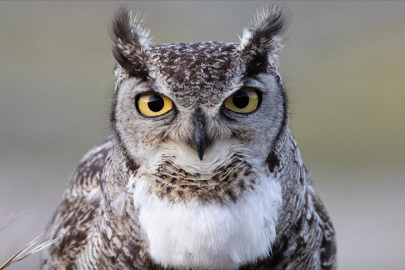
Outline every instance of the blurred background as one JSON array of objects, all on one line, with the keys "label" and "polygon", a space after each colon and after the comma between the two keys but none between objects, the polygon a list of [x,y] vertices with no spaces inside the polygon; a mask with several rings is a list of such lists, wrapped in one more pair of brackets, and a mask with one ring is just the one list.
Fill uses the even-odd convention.
[{"label": "blurred background", "polygon": [[[292,131],[298,142],[303,158],[315,180],[316,188],[330,213],[337,232],[339,269],[405,269],[405,19],[405,2],[317,2],[293,1],[281,3],[293,16],[287,35],[287,46],[281,54],[281,73],[289,94]],[[0,263],[43,231],[59,202],[67,180],[82,155],[109,134],[109,111],[114,83],[113,70],[114,63],[108,31],[112,15],[121,2],[2,2],[0,4],[0,209],[0,223],[6,221],[11,214],[27,210],[13,224],[0,234]],[[155,43],[213,40],[236,42],[257,9],[268,2],[219,1],[201,2],[144,1],[127,3],[129,7],[145,15]],[[37,269],[39,259],[37,254],[13,266],[9,269]]]}]

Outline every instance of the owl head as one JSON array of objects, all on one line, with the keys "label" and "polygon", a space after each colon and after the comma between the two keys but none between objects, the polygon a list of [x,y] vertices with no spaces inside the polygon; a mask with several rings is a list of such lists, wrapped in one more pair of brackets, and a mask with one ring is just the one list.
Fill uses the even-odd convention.
[{"label": "owl head", "polygon": [[277,67],[277,52],[282,46],[280,35],[284,29],[285,23],[284,16],[277,6],[270,6],[259,11],[250,25],[245,29],[239,43],[211,42],[179,43],[152,45],[148,30],[144,29],[140,20],[132,18],[131,13],[124,8],[119,9],[114,17],[112,26],[113,54],[117,62],[115,73],[117,79],[111,118],[115,136],[130,163],[136,164],[152,174],[163,173],[170,175],[174,170],[183,172],[183,178],[195,178],[206,180],[231,164],[242,163],[248,168],[260,167],[270,155],[275,144],[287,123],[288,119],[286,94]]}]

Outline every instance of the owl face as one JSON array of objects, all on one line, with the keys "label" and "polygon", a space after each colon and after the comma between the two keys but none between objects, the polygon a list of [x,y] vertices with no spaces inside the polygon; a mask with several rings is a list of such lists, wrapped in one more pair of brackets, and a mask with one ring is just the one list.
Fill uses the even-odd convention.
[{"label": "owl face", "polygon": [[163,174],[172,175],[174,171],[182,171],[191,179],[206,181],[236,162],[244,163],[246,168],[258,168],[262,167],[277,138],[287,121],[286,110],[286,98],[277,67],[275,52],[279,46],[278,34],[282,27],[281,14],[261,14],[250,28],[245,30],[240,44],[216,42],[182,43],[151,46],[149,42],[149,34],[130,18],[130,14],[122,10],[117,13],[113,27],[114,55],[118,63],[116,71],[117,81],[112,116],[112,122],[116,137],[126,152],[128,158],[141,167],[149,174]]},{"label": "owl face", "polygon": [[170,159],[174,162],[184,157],[193,162],[192,166],[207,171],[203,164],[210,163],[216,157],[222,161],[228,155],[237,155],[263,161],[269,152],[282,124],[284,109],[283,89],[277,74],[271,71],[252,75],[246,73],[244,59],[238,55],[237,44],[215,43],[206,42],[189,44],[174,44],[156,47],[151,50],[151,63],[148,63],[150,72],[146,79],[128,76],[117,89],[117,98],[115,110],[116,128],[126,149],[137,164],[152,164],[153,159],[161,160]]}]

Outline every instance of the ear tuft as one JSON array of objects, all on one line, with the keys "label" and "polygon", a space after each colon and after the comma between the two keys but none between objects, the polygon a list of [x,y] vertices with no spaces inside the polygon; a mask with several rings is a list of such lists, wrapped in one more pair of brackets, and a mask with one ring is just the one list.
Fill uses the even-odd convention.
[{"label": "ear tuft", "polygon": [[121,6],[116,12],[112,24],[111,38],[113,42],[113,46],[112,51],[115,58],[118,63],[129,75],[144,78],[147,76],[148,72],[147,64],[149,53],[149,46],[151,39],[148,31],[142,28],[143,21],[137,16],[132,20],[132,14],[125,6]]},{"label": "ear tuft", "polygon": [[242,39],[241,37],[239,50],[251,54],[266,54],[268,53],[273,54],[283,47],[282,40],[280,36],[284,31],[286,27],[286,22],[287,20],[280,7],[276,5],[268,5],[258,11],[249,27],[244,29]]},{"label": "ear tuft", "polygon": [[245,75],[252,76],[256,74],[269,72],[270,70],[277,71],[277,53],[283,46],[282,40],[280,36],[286,28],[286,17],[281,10],[281,8],[275,5],[269,5],[258,11],[249,27],[244,29],[242,38],[240,40],[239,50],[246,64],[246,68]]}]

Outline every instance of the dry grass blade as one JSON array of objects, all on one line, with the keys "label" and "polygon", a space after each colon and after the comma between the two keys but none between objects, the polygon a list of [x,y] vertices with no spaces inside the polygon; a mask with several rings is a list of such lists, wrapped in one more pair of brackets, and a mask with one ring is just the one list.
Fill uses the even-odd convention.
[{"label": "dry grass blade", "polygon": [[2,270],[6,268],[11,264],[17,261],[18,257],[23,254],[39,241],[43,234],[40,235],[35,238],[35,239],[30,242],[20,250],[14,255],[10,258],[1,266],[0,265],[0,270]]},{"label": "dry grass blade", "polygon": [[0,232],[1,232],[13,222],[17,217],[17,215],[10,217],[10,219],[4,223],[0,224]]},{"label": "dry grass blade", "polygon": [[[1,232],[17,219],[17,218],[25,212],[25,209],[24,211],[17,215],[12,214],[8,221],[7,221],[4,223],[0,224],[0,232]],[[1,208],[0,210],[1,212]]]},{"label": "dry grass blade", "polygon": [[[6,269],[8,267],[12,264],[16,262],[20,261],[33,254],[40,251],[53,244],[59,239],[63,236],[57,238],[45,241],[42,244],[36,245],[40,240],[43,236],[43,235],[47,233],[49,229],[48,230],[41,234],[31,241],[16,253],[3,264],[0,266],[0,270]],[[0,232],[10,225],[13,222],[21,215],[24,211],[17,215],[12,215],[9,220],[2,224],[0,224]]]},{"label": "dry grass blade", "polygon": [[[15,259],[13,262],[17,262],[35,253],[40,251],[53,244],[62,237],[62,236],[57,238],[49,240],[48,240],[41,244],[37,246],[28,252],[27,252],[24,254],[22,254],[16,258]],[[0,270],[2,270],[1,267]]]},{"label": "dry grass blade", "polygon": [[[61,237],[50,240],[48,240],[38,246],[34,247],[45,233],[47,232],[45,232],[38,236],[26,245],[20,250],[10,258],[2,265],[0,266],[0,270],[6,269],[9,266],[13,263],[20,261],[33,254],[40,251],[53,244]],[[35,248],[31,249],[33,247]]]}]

